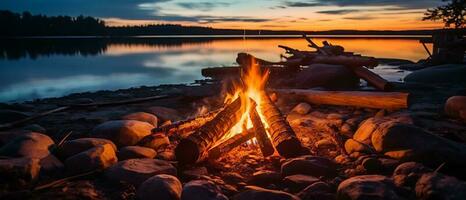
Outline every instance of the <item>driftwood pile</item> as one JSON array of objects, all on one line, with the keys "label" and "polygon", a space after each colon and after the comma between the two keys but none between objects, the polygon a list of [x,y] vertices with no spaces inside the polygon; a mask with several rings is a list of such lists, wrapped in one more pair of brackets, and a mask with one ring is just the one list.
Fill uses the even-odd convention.
[{"label": "driftwood pile", "polygon": [[[314,43],[311,39],[304,35],[304,37],[309,44],[309,47],[314,48],[316,51],[304,51],[281,45],[277,46],[284,49],[286,54],[291,56],[281,56],[286,60],[279,62],[272,62],[257,58],[252,55],[244,53],[239,53],[236,62],[242,66],[248,65],[251,59],[254,58],[261,66],[264,70],[267,69],[270,73],[270,77],[282,77],[285,75],[295,76],[293,74],[299,73],[303,67],[315,64],[320,64],[339,65],[344,66],[351,70],[355,75],[368,82],[369,84],[382,91],[387,91],[392,89],[392,85],[387,81],[375,73],[366,68],[375,68],[378,64],[378,61],[372,57],[363,56],[350,52],[345,52],[343,46],[333,45],[325,41],[321,47]],[[210,77],[215,80],[222,79],[234,76],[239,76],[242,70],[242,67],[221,67],[217,68],[206,68],[202,70],[202,75],[206,77]]]}]

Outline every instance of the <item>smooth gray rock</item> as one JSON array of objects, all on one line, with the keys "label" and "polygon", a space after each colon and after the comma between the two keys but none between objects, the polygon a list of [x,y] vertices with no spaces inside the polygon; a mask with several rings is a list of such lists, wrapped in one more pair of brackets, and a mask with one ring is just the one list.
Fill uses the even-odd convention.
[{"label": "smooth gray rock", "polygon": [[112,141],[118,146],[129,146],[137,144],[142,138],[150,134],[152,129],[155,128],[151,124],[134,120],[117,120],[113,121],[108,121],[104,123],[99,125],[93,129],[91,135],[95,137],[108,139]]},{"label": "smooth gray rock", "polygon": [[54,141],[48,136],[40,133],[33,132],[29,132],[24,134],[21,134],[13,139],[1,148],[0,149],[0,155],[4,156],[13,157],[23,157],[36,158],[40,159],[45,157],[49,155],[51,149],[54,145]]},{"label": "smooth gray rock", "polygon": [[118,153],[118,157],[120,161],[129,159],[138,158],[153,158],[157,155],[156,151],[150,148],[137,146],[127,146],[122,148],[121,148]]},{"label": "smooth gray rock", "polygon": [[181,182],[175,177],[171,175],[163,174],[159,174],[161,175],[156,175],[148,179],[141,184],[138,189],[136,195],[139,200],[153,200],[157,199],[164,200],[178,200],[181,198],[182,186]]},{"label": "smooth gray rock", "polygon": [[432,170],[419,163],[413,162],[407,162],[401,164],[397,167],[393,173],[393,179],[395,184],[400,187],[407,187],[414,188],[415,185],[418,180],[423,174],[431,172]]},{"label": "smooth gray rock", "polygon": [[228,200],[228,199],[224,194],[223,195],[221,190],[217,185],[210,181],[204,180],[195,180],[189,182],[184,185],[181,196],[181,200]]},{"label": "smooth gray rock", "polygon": [[430,200],[462,200],[466,199],[466,183],[459,180],[455,178],[450,176],[446,176],[439,173],[429,173],[423,174],[417,182],[415,187],[416,195],[417,199]]},{"label": "smooth gray rock", "polygon": [[466,65],[456,64],[444,64],[446,65],[441,65],[427,68],[416,71],[408,75],[403,80],[408,83],[414,83],[437,84],[459,84],[463,85],[466,84]]},{"label": "smooth gray rock", "polygon": [[286,176],[298,174],[302,174],[309,175],[317,177],[324,176],[336,176],[336,165],[333,161],[323,157],[309,156],[302,156],[295,158],[289,159],[284,162],[281,167],[281,172],[283,176]]},{"label": "smooth gray rock", "polygon": [[104,144],[82,152],[70,157],[65,160],[65,166],[68,173],[73,174],[77,174],[99,169],[105,169],[115,164],[118,160],[115,152],[113,147],[109,144]]},{"label": "smooth gray rock", "polygon": [[387,177],[379,175],[364,175],[352,177],[343,181],[338,187],[337,192],[337,200],[363,200],[367,199],[390,200],[397,200],[402,199],[395,191],[395,186],[392,180]]},{"label": "smooth gray rock", "polygon": [[78,139],[65,141],[62,146],[58,149],[58,151],[61,157],[67,158],[95,147],[106,144],[110,144],[114,150],[116,152],[117,148],[115,144],[111,141],[107,139],[99,138],[80,138]]},{"label": "smooth gray rock", "polygon": [[146,122],[156,127],[158,126],[158,120],[156,116],[152,114],[145,112],[137,112],[135,113],[131,113],[123,116],[122,119],[125,120],[135,120],[143,122]]},{"label": "smooth gray rock", "polygon": [[170,163],[166,161],[154,159],[142,158],[140,159],[132,159],[121,161],[109,168],[105,173],[108,178],[115,181],[122,181],[138,186],[143,182],[154,175],[163,174],[173,175],[176,176],[177,172],[176,168]]}]

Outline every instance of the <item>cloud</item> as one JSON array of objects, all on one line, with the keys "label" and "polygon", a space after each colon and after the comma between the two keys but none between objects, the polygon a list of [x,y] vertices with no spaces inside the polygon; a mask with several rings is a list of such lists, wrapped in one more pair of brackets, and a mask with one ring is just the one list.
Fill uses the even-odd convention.
[{"label": "cloud", "polygon": [[202,15],[198,15],[188,16],[184,15],[168,14],[162,14],[164,15],[159,15],[153,16],[154,21],[155,20],[166,21],[177,21],[190,22],[209,23],[230,22],[263,22],[274,21],[274,19],[266,18],[258,18],[243,16],[220,16]]},{"label": "cloud", "polygon": [[86,15],[98,17],[114,17],[130,19],[148,19],[153,13],[158,11],[157,4],[171,1],[169,0],[94,0],[33,0],[35,1],[27,0],[0,0],[0,9],[9,10],[16,12],[30,11],[34,14],[59,15],[69,15],[74,16],[81,15]]},{"label": "cloud", "polygon": [[309,7],[322,6],[323,4],[319,2],[285,2],[285,5],[283,6],[290,7]]},{"label": "cloud", "polygon": [[231,3],[221,2],[214,2],[216,3],[210,2],[180,2],[176,4],[182,8],[189,9],[193,9],[203,11],[209,11],[217,7],[223,7],[231,5],[229,4]]},{"label": "cloud", "polygon": [[351,13],[356,12],[360,12],[360,10],[358,9],[338,9],[336,10],[329,10],[317,11],[317,13],[323,14],[338,15]]},{"label": "cloud", "polygon": [[404,9],[423,9],[437,6],[442,2],[438,0],[311,0],[305,1],[287,1],[283,4],[288,7],[305,7],[328,6],[337,6],[341,7],[350,6],[389,6],[398,7]]},{"label": "cloud", "polygon": [[357,16],[345,17],[342,19],[351,20],[369,20],[378,19],[379,17],[372,16],[368,15],[360,15],[362,16]]}]

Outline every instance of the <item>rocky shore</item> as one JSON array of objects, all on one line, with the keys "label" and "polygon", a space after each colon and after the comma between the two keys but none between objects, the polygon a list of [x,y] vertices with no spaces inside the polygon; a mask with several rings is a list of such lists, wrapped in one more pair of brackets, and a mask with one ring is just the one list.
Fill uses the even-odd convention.
[{"label": "rocky shore", "polygon": [[166,99],[101,108],[95,107],[69,110],[52,114],[20,127],[0,132],[0,199],[7,199],[173,199],[193,200],[248,199],[290,199],[294,200],[331,199],[466,199],[466,176],[464,172],[466,165],[466,114],[465,99],[466,91],[461,83],[464,79],[445,81],[441,83],[429,84],[424,72],[410,75],[405,83],[394,84],[396,91],[410,92],[409,109],[393,110],[321,105],[316,105],[285,96],[276,95],[275,103],[287,119],[308,153],[301,157],[286,159],[276,154],[263,158],[256,143],[244,144],[217,159],[186,166],[179,166],[173,152],[180,139],[178,135],[151,134],[152,128],[202,114],[222,106],[223,100],[220,85],[191,86],[179,85],[134,88],[121,90],[74,94],[64,97],[38,100],[21,103],[0,105],[0,122],[5,123],[21,119],[36,113],[55,108],[65,104],[104,102],[159,95],[170,95]]}]

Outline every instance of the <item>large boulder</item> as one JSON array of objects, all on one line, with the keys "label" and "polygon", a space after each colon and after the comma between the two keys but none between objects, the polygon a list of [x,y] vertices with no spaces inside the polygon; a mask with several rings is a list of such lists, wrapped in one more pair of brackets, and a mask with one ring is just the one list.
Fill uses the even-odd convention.
[{"label": "large boulder", "polygon": [[150,134],[152,129],[155,128],[151,124],[134,120],[116,120],[114,121],[109,121],[99,125],[93,129],[91,135],[95,137],[108,139],[114,142],[118,146],[128,146],[137,144],[142,138]]},{"label": "large boulder", "polygon": [[[402,156],[400,157],[392,157],[405,161],[418,161],[430,166],[437,166],[445,162],[449,166],[466,166],[466,160],[462,159],[466,157],[466,145],[458,143],[452,141],[432,134],[416,126],[394,122],[388,122],[390,123],[385,123],[378,127],[376,131],[372,134],[371,142],[375,150],[379,152],[388,153],[387,156]],[[401,152],[400,150],[407,150],[407,152],[400,154],[395,154],[389,152],[393,151]]]},{"label": "large boulder", "polygon": [[119,150],[118,155],[119,160],[124,160],[136,158],[153,158],[157,155],[156,151],[150,148],[137,146],[126,146],[128,147],[124,147]]},{"label": "large boulder", "polygon": [[36,158],[40,159],[46,157],[50,154],[50,150],[54,145],[54,141],[48,136],[40,133],[32,132],[27,132],[29,133],[22,134],[16,137],[1,148],[0,149],[0,155],[4,156],[13,157],[23,157]]},{"label": "large boulder", "polygon": [[466,85],[465,73],[466,75],[466,65],[456,64],[447,64],[431,67],[416,71],[408,75],[403,80],[408,83],[415,83],[436,84],[457,84]]},{"label": "large boulder", "polygon": [[206,180],[195,180],[187,183],[183,188],[181,196],[181,200],[228,200],[228,198],[223,194],[222,193],[221,189],[217,185],[210,181]]},{"label": "large boulder", "polygon": [[448,99],[445,104],[445,109],[444,109],[446,114],[452,117],[462,119],[465,123],[466,121],[466,96],[453,96]]},{"label": "large boulder", "polygon": [[175,177],[171,175],[163,174],[159,174],[161,175],[156,175],[148,179],[141,184],[136,193],[139,200],[152,200],[156,199],[165,200],[179,200],[181,197],[182,185],[180,181]]},{"label": "large boulder", "polygon": [[376,131],[378,127],[383,126],[384,123],[395,123],[393,122],[408,124],[413,124],[413,118],[408,114],[402,113],[398,113],[400,114],[397,114],[385,117],[375,117],[369,118],[363,121],[353,136],[353,139],[359,142],[368,145],[372,145],[371,140],[372,134]]},{"label": "large boulder", "polygon": [[40,167],[39,163],[39,159],[33,158],[13,158],[9,159],[0,159],[0,184],[8,184],[14,188],[23,186],[37,179],[39,175]]},{"label": "large boulder", "polygon": [[233,200],[300,200],[300,198],[294,195],[285,192],[274,190],[267,189],[255,186],[246,186],[246,190],[232,197]]},{"label": "large boulder", "polygon": [[392,180],[387,177],[379,175],[364,175],[352,177],[340,183],[337,190],[337,200],[363,200],[368,199],[391,200],[397,200],[401,199],[395,191],[396,188]]},{"label": "large boulder", "polygon": [[101,169],[105,169],[115,164],[118,160],[115,153],[114,148],[109,144],[105,144],[93,148],[70,157],[65,160],[65,166],[67,171],[71,174],[75,174],[87,172],[94,170]]},{"label": "large boulder", "polygon": [[151,177],[155,175],[161,174],[176,175],[177,171],[175,167],[170,163],[166,161],[154,159],[143,158],[141,159],[132,159],[121,161],[111,167],[106,171],[106,175],[109,179],[117,181],[122,181],[138,186],[146,180]]},{"label": "large boulder", "polygon": [[462,182],[457,179],[453,177],[443,175],[439,173],[429,173],[423,174],[417,182],[415,187],[416,195],[418,199],[429,200],[462,200],[466,199],[466,183]]},{"label": "large boulder", "polygon": [[111,141],[106,139],[100,138],[80,138],[73,140],[65,141],[62,146],[58,149],[60,156],[67,158],[92,148],[102,145],[107,144],[111,145],[115,152],[117,148],[115,144]]},{"label": "large boulder", "polygon": [[156,116],[152,114],[145,112],[138,112],[134,113],[128,114],[122,117],[122,119],[127,120],[135,120],[143,122],[146,122],[154,126],[155,127],[157,127],[158,123],[158,120]]},{"label": "large boulder", "polygon": [[330,177],[336,175],[336,165],[333,161],[326,158],[313,156],[303,156],[295,158],[289,159],[284,162],[281,167],[281,172],[283,176],[286,176],[298,174],[304,174],[313,176],[318,177],[323,176]]}]

